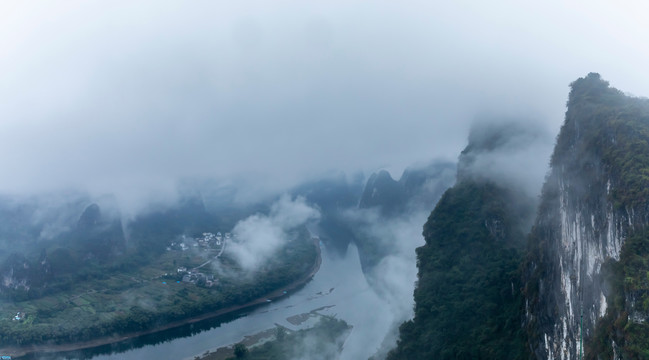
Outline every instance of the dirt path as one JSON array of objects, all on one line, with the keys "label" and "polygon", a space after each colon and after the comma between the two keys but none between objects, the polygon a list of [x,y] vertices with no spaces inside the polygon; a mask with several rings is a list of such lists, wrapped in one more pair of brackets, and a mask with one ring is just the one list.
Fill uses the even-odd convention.
[{"label": "dirt path", "polygon": [[223,253],[225,249],[226,245],[226,239],[224,239],[223,242],[223,244],[219,252],[214,258],[210,259],[204,263],[195,268],[195,269],[199,269],[210,263],[215,260],[219,258]]},{"label": "dirt path", "polygon": [[319,269],[322,261],[319,243],[316,239],[317,258],[312,270],[301,278],[282,288],[269,293],[262,297],[242,305],[233,306],[187,319],[172,322],[154,329],[110,337],[106,337],[88,341],[75,343],[55,345],[35,345],[20,347],[4,347],[0,348],[0,354],[18,357],[36,353],[49,353],[73,351],[111,344],[170,329],[235,312],[267,303],[267,299],[274,300],[288,295],[310,281]]}]

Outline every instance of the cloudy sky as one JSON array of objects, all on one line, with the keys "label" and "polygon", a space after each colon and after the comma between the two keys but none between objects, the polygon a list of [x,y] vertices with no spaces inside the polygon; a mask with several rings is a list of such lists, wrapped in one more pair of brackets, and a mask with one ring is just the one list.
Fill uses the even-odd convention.
[{"label": "cloudy sky", "polygon": [[371,171],[381,167],[398,169],[412,163],[434,158],[455,159],[465,144],[471,122],[478,114],[505,115],[542,123],[555,135],[562,121],[569,82],[594,70],[617,87],[636,95],[649,95],[649,49],[646,45],[649,24],[643,17],[648,11],[641,2],[541,1],[532,6],[520,1],[246,1],[71,1],[59,2],[7,0],[0,2],[0,162],[2,169],[0,192],[30,192],[77,186],[101,193],[122,188],[134,192],[173,188],[176,179],[185,177],[254,178],[279,187],[334,169]]}]

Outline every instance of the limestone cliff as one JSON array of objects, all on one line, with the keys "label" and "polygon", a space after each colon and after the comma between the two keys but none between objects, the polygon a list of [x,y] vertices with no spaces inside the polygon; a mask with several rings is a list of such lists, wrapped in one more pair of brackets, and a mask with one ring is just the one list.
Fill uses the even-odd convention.
[{"label": "limestone cliff", "polygon": [[[551,171],[544,186],[536,223],[530,235],[530,254],[525,265],[524,275],[526,299],[525,320],[530,338],[530,346],[538,359],[578,359],[580,351],[580,322],[583,313],[583,338],[591,358],[621,358],[625,351],[624,336],[611,336],[612,329],[600,330],[596,340],[595,333],[605,317],[618,318],[622,312],[637,314],[637,321],[644,321],[647,317],[631,299],[628,287],[615,287],[609,268],[620,262],[625,240],[645,228],[648,222],[649,154],[649,101],[626,96],[601,79],[598,74],[591,73],[587,77],[578,79],[572,85],[565,122],[557,139],[557,143],[551,162]],[[624,304],[611,308],[614,298],[621,298]],[[596,342],[605,340],[606,346],[597,346]],[[602,350],[598,355],[594,348]]]}]

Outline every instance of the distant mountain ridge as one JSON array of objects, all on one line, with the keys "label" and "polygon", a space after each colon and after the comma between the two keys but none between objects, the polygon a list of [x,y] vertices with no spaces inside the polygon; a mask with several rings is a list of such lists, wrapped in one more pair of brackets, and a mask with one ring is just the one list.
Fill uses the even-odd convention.
[{"label": "distant mountain ridge", "polygon": [[360,199],[359,208],[364,209],[377,208],[383,216],[393,216],[425,208],[432,209],[443,192],[455,182],[456,163],[441,161],[436,161],[422,166],[413,166],[406,169],[397,182],[392,178],[389,172],[382,170],[371,175],[367,181]]},{"label": "distant mountain ridge", "polygon": [[397,238],[384,238],[391,237],[388,233],[380,238],[376,234],[368,233],[367,228],[373,228],[376,222],[384,223],[409,220],[414,217],[431,211],[445,190],[452,186],[455,182],[456,164],[444,161],[435,161],[424,165],[414,166],[405,169],[399,180],[395,181],[387,171],[383,170],[371,175],[367,181],[360,199],[355,220],[350,220],[349,226],[359,250],[363,271],[367,274],[371,273],[373,268],[383,259],[393,253],[398,247]]},{"label": "distant mountain ridge", "polygon": [[[15,248],[0,259],[0,295],[16,299],[36,298],[69,286],[77,276],[101,276],[102,267],[118,266],[138,258],[137,264],[162,253],[170,242],[177,236],[187,233],[204,232],[218,229],[217,219],[206,211],[201,199],[195,195],[180,200],[176,206],[143,214],[125,223],[119,214],[103,210],[99,204],[81,196],[73,196],[71,202],[62,202],[45,212],[39,206],[39,202],[17,202],[18,205],[6,205],[0,209],[7,217],[3,219],[13,224],[0,239],[0,244],[8,249]],[[52,235],[43,236],[47,232]]]}]

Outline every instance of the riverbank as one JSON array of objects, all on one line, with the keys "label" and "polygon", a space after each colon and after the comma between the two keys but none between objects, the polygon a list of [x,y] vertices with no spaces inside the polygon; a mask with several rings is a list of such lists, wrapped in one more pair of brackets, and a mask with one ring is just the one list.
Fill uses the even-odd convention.
[{"label": "riverbank", "polygon": [[318,271],[322,262],[321,250],[319,244],[319,240],[315,239],[314,243],[317,253],[316,260],[310,271],[298,279],[287,285],[254,300],[241,305],[235,305],[218,310],[193,317],[168,323],[149,330],[130,333],[117,336],[105,337],[87,341],[67,344],[55,344],[49,345],[45,344],[20,347],[8,347],[0,348],[0,354],[7,355],[17,358],[28,355],[35,354],[42,354],[75,351],[113,344],[140,337],[198,322],[226,315],[240,311],[253,308],[281,298],[289,295],[308,283]]},{"label": "riverbank", "polygon": [[[283,334],[291,334],[295,332],[275,322],[274,327],[249,335],[244,335],[242,339],[227,345],[209,349],[201,354],[197,354],[184,358],[184,360],[190,360],[198,358],[202,360],[224,360],[234,356],[234,346],[239,343],[243,344],[249,349],[263,345],[267,342],[277,340],[276,336],[280,330]],[[317,308],[305,313],[302,313],[290,316],[285,321],[295,326],[299,326],[315,318],[319,319],[323,317],[330,317],[319,313],[335,306],[331,305]],[[296,331],[312,331],[321,324],[316,323],[309,325],[303,329]]]},{"label": "riverbank", "polygon": [[[240,341],[236,343],[245,345],[248,350],[264,344],[269,341],[275,341],[278,327],[268,329],[245,337]],[[198,357],[202,360],[225,360],[234,356],[234,344],[217,348],[210,351],[206,351],[200,355],[196,355],[186,359],[187,360],[195,359]]]},{"label": "riverbank", "polygon": [[[237,343],[245,346],[249,353],[248,357],[258,359],[299,358],[299,359],[310,358],[315,354],[324,359],[335,359],[339,357],[346,339],[351,332],[352,327],[344,321],[328,316],[319,315],[315,309],[309,316],[318,316],[319,320],[315,325],[309,328],[295,331],[291,331],[278,325],[274,328],[265,330],[246,337]],[[234,359],[234,344],[223,347],[194,356],[193,359],[206,360],[223,360]],[[193,358],[185,358],[189,360]]]}]

